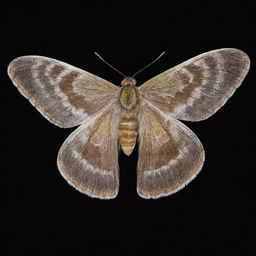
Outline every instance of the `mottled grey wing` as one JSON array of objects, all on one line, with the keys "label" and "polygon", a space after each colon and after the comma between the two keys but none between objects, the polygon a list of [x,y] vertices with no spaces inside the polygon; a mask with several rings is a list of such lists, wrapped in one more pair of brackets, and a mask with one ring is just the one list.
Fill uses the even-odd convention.
[{"label": "mottled grey wing", "polygon": [[181,189],[193,179],[198,174],[202,167],[204,162],[204,150],[202,144],[193,132],[187,127],[176,119],[167,115],[153,107],[149,106],[146,102],[140,102],[139,125],[139,156],[137,172],[137,191],[140,196],[147,199],[152,198],[157,198],[170,195]]},{"label": "mottled grey wing", "polygon": [[118,99],[119,88],[109,82],[90,73],[60,61],[42,56],[25,56],[14,59],[8,66],[8,73],[14,84],[25,97],[40,111],[43,116],[56,125],[63,127],[72,127],[81,124],[86,117],[96,113],[104,108],[107,108],[114,100]]},{"label": "mottled grey wing", "polygon": [[152,78],[139,87],[140,97],[145,100],[151,103],[155,106],[178,119],[190,121],[197,121],[205,119],[209,117],[217,111],[228,99],[240,85],[245,77],[249,69],[250,63],[249,57],[243,52],[239,50],[230,48],[225,48],[204,53],[193,58]]},{"label": "mottled grey wing", "polygon": [[93,197],[104,199],[110,199],[116,197],[119,187],[118,153],[118,128],[120,117],[120,109],[118,104],[113,104],[108,111],[99,115],[89,118],[89,121],[79,127],[66,139],[59,152],[57,162],[59,171],[69,184],[76,188],[79,191]]}]

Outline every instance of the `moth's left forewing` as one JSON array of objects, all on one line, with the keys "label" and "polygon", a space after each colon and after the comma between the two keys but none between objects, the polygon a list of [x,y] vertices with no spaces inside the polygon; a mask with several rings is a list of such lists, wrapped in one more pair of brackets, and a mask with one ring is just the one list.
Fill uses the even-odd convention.
[{"label": "moth's left forewing", "polygon": [[57,162],[59,170],[63,177],[67,180],[70,185],[74,186],[77,190],[90,196],[102,199],[110,199],[116,197],[119,187],[118,151],[118,126],[120,118],[120,107],[116,102],[108,110],[88,119],[86,123],[83,124],[68,137],[62,146],[58,154],[58,158]]},{"label": "moth's left forewing", "polygon": [[204,150],[202,144],[193,132],[187,127],[175,119],[152,107],[142,100],[140,103],[139,120],[139,155],[137,175],[137,190],[139,195],[144,198],[158,198],[163,196],[167,196],[180,190],[196,176],[202,168],[204,161]]},{"label": "moth's left forewing", "polygon": [[36,107],[39,112],[52,123],[64,128],[76,126],[84,122],[86,118],[106,108],[114,100],[118,98],[120,88],[109,82],[95,75],[58,60],[41,56],[23,56],[15,59],[8,65],[8,74],[13,83],[18,89],[22,95],[28,99],[32,105]]}]

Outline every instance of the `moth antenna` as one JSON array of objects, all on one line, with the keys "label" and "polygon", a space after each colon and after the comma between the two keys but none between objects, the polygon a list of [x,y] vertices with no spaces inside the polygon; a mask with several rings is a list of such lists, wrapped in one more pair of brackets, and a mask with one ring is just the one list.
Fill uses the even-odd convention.
[{"label": "moth antenna", "polygon": [[93,53],[106,64],[114,70],[120,74],[124,77],[126,78],[128,76],[126,76],[121,72],[115,68],[111,65],[105,60],[96,52]]},{"label": "moth antenna", "polygon": [[165,53],[165,51],[163,51],[159,56],[147,65],[141,69],[132,76],[132,78],[136,75],[140,73],[142,71],[150,66],[162,57]]}]

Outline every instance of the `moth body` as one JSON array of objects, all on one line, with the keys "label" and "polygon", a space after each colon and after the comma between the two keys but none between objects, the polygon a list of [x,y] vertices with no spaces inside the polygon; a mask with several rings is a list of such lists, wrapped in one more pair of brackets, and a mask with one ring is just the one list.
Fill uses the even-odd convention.
[{"label": "moth body", "polygon": [[120,95],[120,102],[122,106],[122,113],[120,122],[119,127],[119,142],[124,153],[128,156],[131,154],[136,144],[138,126],[137,115],[137,107],[136,109],[137,102],[137,94],[136,90],[137,90],[135,87],[136,83],[135,79],[129,77],[124,79],[121,83],[122,87]]}]

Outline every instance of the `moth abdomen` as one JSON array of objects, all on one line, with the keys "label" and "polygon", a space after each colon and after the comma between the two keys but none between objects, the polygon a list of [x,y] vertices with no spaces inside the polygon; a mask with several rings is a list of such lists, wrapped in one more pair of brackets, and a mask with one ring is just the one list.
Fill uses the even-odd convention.
[{"label": "moth abdomen", "polygon": [[119,125],[119,142],[124,153],[128,156],[131,154],[136,144],[137,137],[138,131],[137,133],[138,127],[138,123],[136,119],[134,118],[128,119],[130,118],[122,118]]}]

